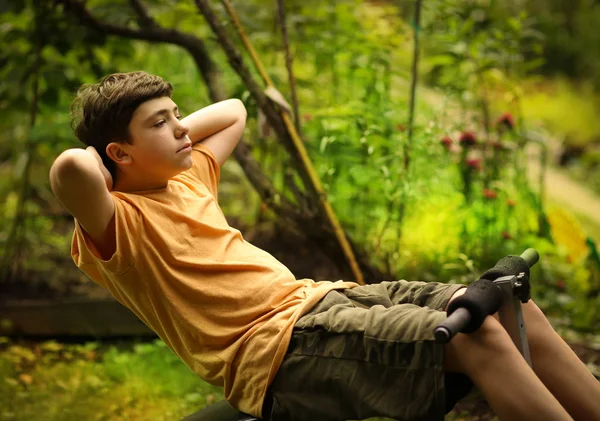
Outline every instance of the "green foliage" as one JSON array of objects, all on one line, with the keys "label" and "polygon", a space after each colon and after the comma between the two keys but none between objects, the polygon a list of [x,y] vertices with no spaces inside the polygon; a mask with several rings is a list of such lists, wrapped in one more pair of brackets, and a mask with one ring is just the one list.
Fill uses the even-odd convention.
[{"label": "green foliage", "polygon": [[[28,0],[3,12],[3,23],[0,27],[0,70],[0,109],[4,117],[0,122],[0,163],[10,163],[10,166],[0,165],[0,199],[0,213],[6,216],[0,223],[0,255],[2,259],[18,247],[33,250],[27,257],[13,256],[25,270],[33,268],[39,271],[49,271],[52,267],[52,252],[63,254],[68,248],[67,236],[54,232],[53,209],[60,209],[49,190],[48,175],[49,165],[58,154],[69,147],[78,146],[69,129],[69,106],[73,93],[85,80],[86,74],[98,77],[105,71],[115,69],[110,65],[100,65],[96,52],[101,51],[113,57],[121,57],[128,52],[128,45],[106,43],[106,38],[98,33],[79,28],[56,7],[47,2],[35,5]],[[29,193],[20,212],[17,203],[25,185]],[[15,231],[13,225],[20,220],[24,220]],[[48,214],[43,211],[48,211],[48,200],[51,204]]]},{"label": "green foliage", "polygon": [[11,342],[5,338],[0,338],[0,375],[4,381],[0,383],[0,393],[3,397],[0,409],[0,418],[4,420],[25,420],[38,419],[62,421],[87,419],[92,420],[127,420],[138,419],[167,420],[178,419],[222,398],[221,390],[203,382],[194,374],[159,340],[149,343],[136,343],[117,346],[103,346],[94,342],[72,345],[51,341],[30,345]]},{"label": "green foliage", "polygon": [[574,79],[585,79],[592,80],[596,87],[600,86],[599,71],[600,67],[599,50],[600,42],[597,27],[600,20],[600,6],[593,0],[580,0],[572,2],[566,2],[559,0],[528,0],[525,6],[530,13],[537,17],[539,29],[544,32],[546,38],[544,55],[546,59],[546,63],[543,68],[544,72],[555,76],[566,75]]},{"label": "green foliage", "polygon": [[[594,141],[598,138],[600,131],[596,122],[600,81],[595,70],[600,64],[594,51],[598,48],[597,35],[591,28],[600,24],[600,7],[589,0],[566,3],[559,0],[525,1],[508,0],[503,2],[456,0],[434,2],[426,9],[429,23],[425,28],[424,44],[428,53],[425,62],[425,76],[430,83],[444,86],[461,95],[461,101],[477,104],[483,95],[513,109],[518,118],[521,111],[525,120],[543,122],[554,135],[565,138],[565,144],[580,145]],[[523,77],[541,74],[553,76],[550,80],[523,81]],[[479,79],[477,90],[467,89],[472,78]]]},{"label": "green foliage", "polygon": [[480,83],[484,73],[493,70],[520,75],[529,73],[543,63],[539,56],[542,50],[543,35],[535,29],[534,22],[524,10],[515,15],[499,16],[496,10],[483,2],[469,2],[455,0],[439,2],[426,11],[428,18],[424,29],[426,33],[425,43],[430,56],[429,63],[432,71],[427,73],[430,81],[458,92],[472,89],[474,85]]},{"label": "green foliage", "polygon": [[[467,255],[483,264],[491,263],[509,249],[521,247],[521,241],[511,241],[522,233],[537,230],[534,204],[529,189],[520,189],[524,182],[518,178],[518,171],[507,166],[493,186],[499,193],[497,201],[483,198],[485,182],[481,176],[474,174],[467,190],[462,194],[467,200],[466,208],[460,195],[464,182],[465,156],[458,160],[447,153],[439,142],[444,134],[461,128],[459,119],[449,127],[431,106],[422,106],[413,142],[410,147],[414,163],[407,173],[403,166],[403,156],[407,141],[405,127],[407,103],[406,83],[390,84],[390,80],[398,80],[406,70],[407,49],[396,51],[391,45],[370,43],[368,39],[363,40],[363,48],[354,50],[351,66],[335,66],[330,72],[319,72],[322,54],[336,62],[345,51],[331,51],[324,45],[321,53],[319,42],[304,35],[312,33],[310,24],[319,24],[319,38],[332,40],[350,38],[356,33],[369,33],[369,28],[383,26],[364,19],[364,14],[356,12],[345,17],[346,23],[331,30],[313,16],[313,22],[304,22],[303,37],[295,40],[294,45],[310,42],[317,47],[303,49],[303,70],[312,76],[312,96],[303,97],[303,125],[307,146],[336,211],[354,239],[364,246],[374,261],[392,273],[438,280],[448,280],[448,274],[444,269],[445,262],[453,261],[461,255]],[[370,13],[370,18],[385,22],[392,32],[410,35],[409,28],[388,14]],[[340,92],[332,97],[325,95],[325,104],[314,99],[314,92],[323,84],[337,88]],[[362,71],[370,75],[368,80],[357,83],[355,75]],[[282,164],[277,161],[270,172],[281,173]],[[516,210],[507,204],[507,199],[520,202]],[[440,223],[433,223],[427,216],[434,212]],[[499,160],[500,156],[493,156],[490,165]],[[310,84],[311,77],[298,76]],[[368,70],[374,68],[381,63],[381,71]],[[467,86],[472,91],[476,78]],[[505,139],[514,145],[517,140]],[[504,160],[510,162],[512,158],[508,155]]]},{"label": "green foliage", "polygon": [[562,247],[558,247],[547,240],[536,238],[530,238],[530,244],[537,249],[544,258],[532,269],[532,277],[536,280],[532,285],[534,296],[538,305],[543,308],[547,315],[555,320],[557,325],[562,325],[583,332],[597,332],[600,298],[600,273],[596,263],[587,259],[574,263],[568,263],[567,251]]},{"label": "green foliage", "polygon": [[524,94],[522,104],[524,118],[542,122],[548,130],[563,141],[565,145],[577,146],[581,147],[593,141],[597,141],[600,131],[600,124],[596,116],[600,111],[600,100],[597,94],[589,83],[574,84],[565,79],[547,80],[534,79],[523,83]]},{"label": "green foliage", "polygon": [[[527,162],[520,150],[527,141],[519,103],[527,110],[522,88],[513,81],[539,68],[542,38],[532,15],[495,7],[492,2],[453,1],[426,3],[422,33],[425,46],[425,63],[420,71],[439,91],[420,88],[413,140],[409,146],[406,126],[409,88],[407,78],[412,58],[412,26],[401,19],[395,5],[350,0],[331,3],[314,0],[286,3],[305,144],[343,226],[378,266],[403,278],[467,283],[505,254],[515,254],[532,244],[541,230],[537,190],[523,180]],[[48,189],[47,171],[54,157],[68,147],[81,147],[70,132],[68,110],[76,87],[114,71],[145,70],[160,75],[175,84],[174,99],[186,115],[209,103],[207,91],[191,57],[179,47],[102,36],[77,24],[60,7],[47,9],[42,20],[29,2],[4,14],[7,24],[0,27],[0,60],[11,63],[0,70],[5,82],[0,83],[0,108],[12,118],[1,120],[0,158],[11,163],[0,167],[0,213],[0,247],[4,247],[16,207],[16,195],[24,153],[33,155],[32,192],[26,207],[29,215],[24,237],[28,252],[27,270],[49,270],[53,254],[68,255],[70,227],[46,214],[60,213],[60,207]],[[208,27],[191,4],[148,1],[145,5],[162,26],[175,26],[205,39],[207,49],[222,71],[225,91],[244,100],[249,116],[245,137],[264,170],[283,194],[289,195],[291,179],[302,187],[283,148],[272,138],[260,138],[256,122],[256,105],[239,79],[230,69]],[[242,22],[276,85],[286,97],[290,97],[279,32],[274,22],[274,5],[246,1],[236,5]],[[220,201],[227,216],[248,226],[264,216],[257,195],[251,190],[236,162],[230,162],[223,168]],[[94,16],[112,23],[136,28],[135,14],[126,1],[89,1]],[[42,61],[39,74],[41,102],[34,127],[26,116],[31,100],[31,52],[40,41]],[[495,93],[501,88],[510,92],[511,110],[517,119],[513,132],[493,125],[497,113]],[[472,148],[456,145],[461,132],[473,131],[478,140]],[[552,265],[562,266],[563,255],[548,253]],[[468,160],[479,159],[482,171],[468,169]],[[449,135],[455,146],[450,151],[439,141]],[[406,170],[402,162],[408,149],[412,165]],[[561,304],[558,295],[548,298],[549,305]],[[595,312],[589,319],[597,324]]]}]

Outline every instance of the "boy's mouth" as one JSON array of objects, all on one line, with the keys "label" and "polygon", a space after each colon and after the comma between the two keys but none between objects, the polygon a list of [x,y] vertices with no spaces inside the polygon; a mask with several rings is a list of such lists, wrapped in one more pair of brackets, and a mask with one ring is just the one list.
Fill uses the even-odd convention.
[{"label": "boy's mouth", "polygon": [[181,152],[191,150],[192,143],[190,142],[186,142],[186,144],[176,152]]}]

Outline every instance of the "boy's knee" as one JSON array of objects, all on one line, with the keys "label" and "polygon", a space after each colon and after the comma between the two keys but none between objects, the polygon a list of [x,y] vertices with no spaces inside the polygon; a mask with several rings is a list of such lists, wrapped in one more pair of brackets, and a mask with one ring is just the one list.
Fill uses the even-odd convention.
[{"label": "boy's knee", "polygon": [[501,355],[506,354],[514,354],[518,356],[518,352],[507,332],[496,318],[488,316],[478,330],[470,334],[458,334],[444,347],[445,357],[445,363],[446,371],[460,372],[469,375],[469,376],[489,364],[490,358],[497,358]]},{"label": "boy's knee", "polygon": [[552,326],[541,309],[537,305],[533,300],[529,300],[528,302],[522,305],[522,309],[525,321],[528,339],[532,342],[535,342],[539,340],[543,340],[548,338],[549,329],[553,330]]},{"label": "boy's knee", "polygon": [[548,320],[541,309],[537,305],[533,300],[529,300],[528,302],[522,305],[522,310],[525,317],[529,319],[525,322],[534,323],[538,323],[549,324]]}]

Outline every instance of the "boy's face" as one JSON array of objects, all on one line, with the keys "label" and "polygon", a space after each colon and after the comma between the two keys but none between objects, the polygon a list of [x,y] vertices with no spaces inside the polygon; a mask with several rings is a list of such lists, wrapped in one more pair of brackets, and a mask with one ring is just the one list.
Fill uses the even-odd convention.
[{"label": "boy's face", "polygon": [[190,130],[179,121],[180,115],[176,105],[170,97],[163,97],[145,101],[135,111],[128,127],[132,142],[120,145],[128,156],[121,168],[128,176],[134,176],[139,179],[143,177],[149,181],[165,181],[181,172],[188,169],[192,166],[191,149],[191,142],[187,135]]}]

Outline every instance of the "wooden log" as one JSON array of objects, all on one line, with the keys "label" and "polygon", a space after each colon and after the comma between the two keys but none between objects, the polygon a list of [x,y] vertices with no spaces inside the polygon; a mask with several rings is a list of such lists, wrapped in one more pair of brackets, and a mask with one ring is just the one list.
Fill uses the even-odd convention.
[{"label": "wooden log", "polygon": [[115,300],[109,299],[96,300],[84,299],[70,299],[58,301],[39,300],[17,301],[7,302],[0,304],[0,335],[9,336],[40,336],[53,337],[74,336],[102,338],[128,336],[140,336],[147,337],[157,335],[150,329],[128,309]]}]

